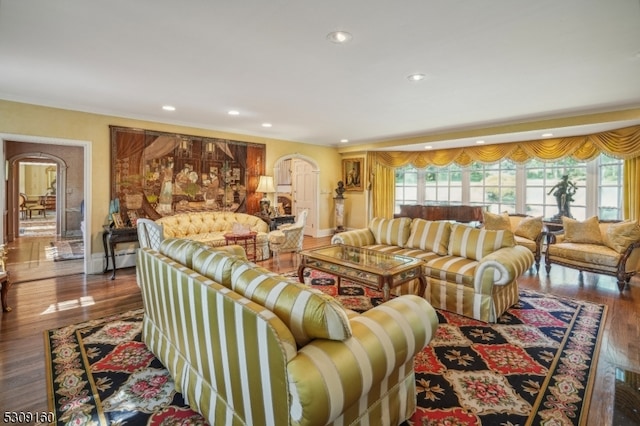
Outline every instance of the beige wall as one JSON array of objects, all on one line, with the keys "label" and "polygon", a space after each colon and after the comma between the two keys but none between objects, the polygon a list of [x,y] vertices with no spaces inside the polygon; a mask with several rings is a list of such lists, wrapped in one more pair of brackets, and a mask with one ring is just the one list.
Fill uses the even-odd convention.
[{"label": "beige wall", "polygon": [[[272,171],[276,160],[283,156],[295,153],[315,159],[319,169],[320,190],[329,188],[332,192],[340,175],[341,157],[335,148],[234,134],[223,132],[95,114],[72,111],[0,100],[0,133],[73,140],[88,141],[92,148],[92,158],[90,166],[92,178],[91,184],[92,200],[91,212],[92,216],[92,249],[93,253],[102,251],[101,230],[106,221],[110,197],[110,151],[109,126],[113,125],[187,134],[198,136],[218,137],[265,144],[267,148],[266,171]],[[322,194],[318,214],[320,231],[333,229],[334,225],[332,196]],[[352,214],[352,217],[364,216],[364,214]],[[352,227],[347,220],[347,226]]]}]

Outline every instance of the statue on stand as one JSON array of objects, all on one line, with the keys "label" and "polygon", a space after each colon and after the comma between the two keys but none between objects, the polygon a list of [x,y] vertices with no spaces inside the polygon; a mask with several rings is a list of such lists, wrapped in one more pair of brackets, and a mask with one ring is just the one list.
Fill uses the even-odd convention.
[{"label": "statue on stand", "polygon": [[548,193],[549,196],[553,191],[553,194],[556,198],[558,209],[558,213],[552,218],[555,220],[559,220],[563,217],[573,218],[570,212],[570,203],[574,201],[573,196],[577,191],[577,187],[574,182],[570,181],[568,175],[564,175],[561,179]]},{"label": "statue on stand", "polygon": [[337,188],[335,189],[336,195],[334,198],[335,206],[335,210],[334,212],[335,216],[336,228],[335,233],[339,233],[345,231],[344,224],[344,198],[343,193],[347,190],[345,190],[343,181],[338,181]]},{"label": "statue on stand", "polygon": [[347,190],[345,190],[343,181],[338,181],[337,186],[337,187],[335,190],[336,194],[336,198],[344,198],[343,195],[343,193]]}]

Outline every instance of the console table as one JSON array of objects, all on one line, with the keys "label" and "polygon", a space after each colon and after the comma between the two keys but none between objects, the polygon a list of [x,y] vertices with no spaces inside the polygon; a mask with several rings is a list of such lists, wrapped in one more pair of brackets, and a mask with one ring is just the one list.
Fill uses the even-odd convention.
[{"label": "console table", "polygon": [[111,257],[113,266],[113,271],[111,279],[115,279],[116,269],[115,252],[115,248],[118,243],[133,242],[138,242],[137,228],[128,227],[126,228],[116,228],[105,225],[103,235],[103,244],[105,255],[105,268],[103,272],[106,273],[109,269],[109,256]]}]

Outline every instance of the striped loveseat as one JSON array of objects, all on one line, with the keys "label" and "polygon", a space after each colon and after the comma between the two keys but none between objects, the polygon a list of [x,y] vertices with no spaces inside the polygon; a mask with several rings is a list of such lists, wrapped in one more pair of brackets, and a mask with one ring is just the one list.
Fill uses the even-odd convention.
[{"label": "striped loveseat", "polygon": [[[338,233],[332,237],[332,243],[363,247],[419,258],[424,261],[424,273],[427,283],[424,297],[435,307],[454,312],[486,322],[495,322],[501,314],[519,300],[517,278],[533,265],[534,257],[530,249],[515,244],[513,232],[506,230],[493,231],[445,221],[433,221],[403,217],[391,219],[373,218],[367,228]],[[396,294],[416,293],[418,289],[417,282],[411,282],[396,289]]]},{"label": "striped loveseat", "polygon": [[409,418],[416,408],[416,387],[413,362],[414,356],[426,346],[434,335],[438,322],[435,310],[422,298],[412,295],[398,297],[361,314],[346,310],[334,299],[299,283],[273,273],[246,260],[242,248],[216,249],[185,239],[165,239],[157,251],[147,248],[138,250],[137,278],[142,292],[144,307],[143,341],[170,371],[177,390],[183,394],[187,403],[206,418],[211,425],[341,425],[364,424],[397,425]]}]

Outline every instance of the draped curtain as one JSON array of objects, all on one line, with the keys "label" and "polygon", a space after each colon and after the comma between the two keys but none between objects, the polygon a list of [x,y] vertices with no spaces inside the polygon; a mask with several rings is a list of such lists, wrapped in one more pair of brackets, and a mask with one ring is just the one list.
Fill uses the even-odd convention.
[{"label": "draped curtain", "polygon": [[468,166],[474,162],[485,163],[493,163],[506,159],[522,165],[532,159],[551,161],[569,157],[582,161],[590,161],[603,152],[615,158],[624,159],[623,199],[623,214],[626,219],[640,219],[640,197],[638,185],[640,177],[640,125],[590,135],[470,147],[414,152],[369,152],[367,158],[368,170],[371,181],[372,213],[374,217],[392,217],[394,208],[395,168],[411,165],[417,168],[424,168],[430,166],[444,167],[455,163],[463,167]]}]

